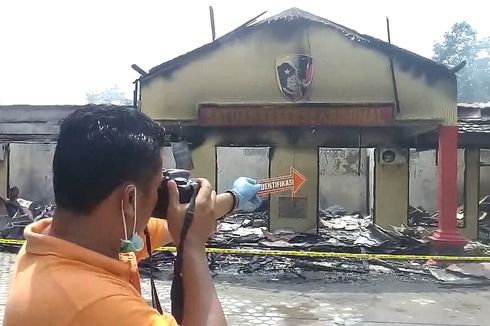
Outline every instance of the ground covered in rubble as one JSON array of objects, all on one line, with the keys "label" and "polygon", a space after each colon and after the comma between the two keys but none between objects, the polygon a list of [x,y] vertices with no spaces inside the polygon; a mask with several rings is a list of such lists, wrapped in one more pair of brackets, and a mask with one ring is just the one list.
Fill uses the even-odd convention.
[{"label": "ground covered in rubble", "polygon": [[[349,259],[293,258],[274,256],[243,256],[223,254],[208,254],[209,265],[214,277],[219,277],[236,281],[253,279],[254,282],[289,282],[297,284],[309,283],[313,281],[326,284],[338,283],[375,282],[389,278],[403,282],[432,282],[447,286],[483,286],[490,285],[490,263],[448,263],[444,265],[437,265],[424,261],[394,261],[375,259]],[[153,271],[156,278],[163,280],[171,279],[173,270],[174,254],[169,252],[159,252],[154,255]],[[149,276],[150,265],[147,259],[139,264],[142,275]]]},{"label": "ground covered in rubble", "polygon": [[[447,268],[437,268],[447,279],[442,281],[426,273],[427,265],[420,263],[406,262],[404,268],[400,262],[299,259],[225,256],[210,258],[210,263],[214,260],[214,281],[229,325],[365,325],[369,326],[390,325],[408,326],[413,325],[451,325],[480,326],[487,325],[488,313],[487,309],[490,293],[485,271],[480,264],[456,265],[451,273]],[[158,268],[156,286],[165,311],[170,312],[170,293],[172,270],[172,253],[159,253],[155,256]],[[15,253],[0,252],[0,324],[3,318],[8,288],[15,259]],[[142,295],[150,301],[150,283],[147,277],[148,267],[142,264]],[[464,273],[478,273],[479,277],[467,277]]]},{"label": "ground covered in rubble", "polygon": [[[208,253],[209,266],[215,278],[238,282],[245,281],[251,283],[305,284],[375,284],[389,279],[398,282],[419,284],[423,283],[436,284],[443,286],[486,286],[490,284],[490,263],[448,263],[443,266],[435,265],[423,260],[401,260],[361,259],[325,258],[302,256],[288,257],[277,255],[258,255],[215,253]],[[267,213],[239,214],[227,217],[218,227],[218,231],[208,244],[209,247],[235,249],[288,250],[335,252],[410,254],[430,254],[430,247],[428,239],[429,232],[421,227],[393,227],[390,231],[373,224],[371,217],[358,214],[339,214],[338,211],[323,212],[318,234],[299,233],[288,230],[267,231]],[[159,280],[171,280],[175,253],[160,251],[153,255],[153,272]],[[466,246],[464,256],[490,256],[490,246],[477,242],[471,242]],[[140,263],[140,269],[143,275],[149,275],[150,264],[147,260]]]}]

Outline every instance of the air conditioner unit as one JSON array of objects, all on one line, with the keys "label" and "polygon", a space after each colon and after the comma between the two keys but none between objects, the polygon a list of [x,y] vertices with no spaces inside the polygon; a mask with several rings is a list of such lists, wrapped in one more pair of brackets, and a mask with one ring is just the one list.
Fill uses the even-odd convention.
[{"label": "air conditioner unit", "polygon": [[4,161],[6,158],[8,149],[7,148],[7,144],[5,143],[0,143],[0,161]]},{"label": "air conditioner unit", "polygon": [[391,165],[398,165],[407,163],[407,154],[405,150],[394,148],[380,148],[379,150],[379,154],[378,158],[380,164]]}]

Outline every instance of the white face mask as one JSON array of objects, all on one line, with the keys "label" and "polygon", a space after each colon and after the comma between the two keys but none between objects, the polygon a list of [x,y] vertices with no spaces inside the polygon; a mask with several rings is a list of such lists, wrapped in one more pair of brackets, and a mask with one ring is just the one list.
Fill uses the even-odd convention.
[{"label": "white face mask", "polygon": [[137,191],[136,186],[130,185],[124,190],[127,191],[130,187],[134,187],[135,204],[134,205],[134,217],[133,230],[132,234],[131,239],[128,239],[127,234],[127,230],[126,219],[123,207],[123,200],[121,200],[121,210],[123,222],[124,232],[124,239],[121,239],[121,243],[120,252],[137,252],[143,249],[144,244],[143,240],[140,236],[136,231],[137,212],[137,208],[136,204],[137,200]]}]

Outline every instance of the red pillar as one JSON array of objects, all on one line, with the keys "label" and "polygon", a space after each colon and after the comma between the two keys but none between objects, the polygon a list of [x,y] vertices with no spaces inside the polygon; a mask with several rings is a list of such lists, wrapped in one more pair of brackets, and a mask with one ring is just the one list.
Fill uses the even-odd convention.
[{"label": "red pillar", "polygon": [[467,242],[462,236],[458,230],[457,225],[457,158],[458,126],[440,126],[439,131],[438,164],[438,203],[439,213],[438,228],[431,237],[431,241],[437,251],[448,251],[462,249]]}]

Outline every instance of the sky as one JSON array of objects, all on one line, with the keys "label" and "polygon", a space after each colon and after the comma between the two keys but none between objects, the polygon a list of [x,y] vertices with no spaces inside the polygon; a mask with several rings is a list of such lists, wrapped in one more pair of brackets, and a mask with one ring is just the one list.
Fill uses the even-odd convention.
[{"label": "sky", "polygon": [[214,9],[217,37],[225,34],[263,11],[268,11],[264,17],[271,16],[289,8],[296,7],[369,35],[387,40],[385,16],[389,16],[392,43],[427,57],[431,57],[434,41],[442,39],[444,32],[448,31],[455,22],[465,20],[475,28],[481,37],[490,36],[490,2],[482,0],[450,1],[430,0],[392,1],[378,0],[345,0],[341,1],[307,0],[258,1],[208,0],[153,1],[97,0],[72,1],[62,0],[0,0],[0,104],[35,104],[39,105],[60,104],[86,104],[86,93],[102,91],[116,84],[132,99],[133,81],[140,75],[130,68],[133,62],[146,70],[211,41],[211,36],[208,5],[212,5]]}]

